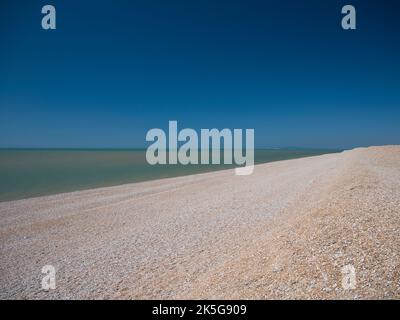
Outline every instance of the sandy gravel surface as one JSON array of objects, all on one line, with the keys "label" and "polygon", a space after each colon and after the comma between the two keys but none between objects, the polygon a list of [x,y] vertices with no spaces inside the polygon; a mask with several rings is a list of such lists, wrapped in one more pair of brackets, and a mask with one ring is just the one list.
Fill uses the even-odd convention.
[{"label": "sandy gravel surface", "polygon": [[[90,190],[24,200],[0,203],[0,298],[13,299],[82,299],[117,298],[122,299],[173,298],[328,298],[343,299],[400,298],[400,146],[361,148],[341,153],[257,165],[252,176],[235,176],[233,170]],[[44,265],[54,265],[56,269],[56,290],[44,291],[41,287],[41,270]],[[354,266],[356,283],[355,289],[343,289],[341,268],[347,265]]]}]

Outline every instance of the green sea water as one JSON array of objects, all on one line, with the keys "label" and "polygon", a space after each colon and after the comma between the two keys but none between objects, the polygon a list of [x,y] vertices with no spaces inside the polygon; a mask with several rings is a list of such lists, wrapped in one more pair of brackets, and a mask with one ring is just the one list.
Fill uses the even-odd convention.
[{"label": "green sea water", "polygon": [[[150,165],[146,162],[145,150],[83,150],[61,149],[1,149],[0,154],[0,201],[16,200],[31,197],[88,189],[163,178],[206,172],[230,168],[233,165]],[[255,164],[317,155],[334,152],[339,150],[316,150],[263,149],[255,151]]]}]

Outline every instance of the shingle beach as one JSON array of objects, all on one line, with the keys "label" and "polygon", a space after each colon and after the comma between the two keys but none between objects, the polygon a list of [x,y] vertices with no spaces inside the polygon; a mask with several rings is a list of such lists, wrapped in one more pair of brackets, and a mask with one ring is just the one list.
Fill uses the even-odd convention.
[{"label": "shingle beach", "polygon": [[[359,148],[339,153],[257,165],[251,176],[235,176],[234,170],[229,170],[55,195],[0,203],[0,298],[7,299],[237,299],[382,299],[400,298],[400,146]],[[56,290],[44,291],[41,286],[42,268],[46,265],[53,265],[56,270]],[[355,288],[343,287],[343,267],[351,265],[355,271]]]}]

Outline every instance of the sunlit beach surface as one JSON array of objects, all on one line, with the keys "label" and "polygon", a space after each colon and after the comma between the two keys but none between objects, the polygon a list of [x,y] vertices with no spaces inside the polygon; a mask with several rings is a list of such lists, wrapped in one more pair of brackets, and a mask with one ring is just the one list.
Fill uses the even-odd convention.
[{"label": "sunlit beach surface", "polygon": [[[7,299],[111,299],[143,299],[220,298],[224,299],[255,298],[330,298],[341,299],[400,298],[400,146],[385,146],[381,147],[358,148],[353,150],[298,159],[259,164],[251,176],[236,176],[232,169],[73,192],[0,203],[0,297]],[[42,268],[45,264],[56,267],[56,290],[44,291],[41,286]],[[343,286],[343,266],[354,266],[356,280],[355,287],[350,289]]]}]

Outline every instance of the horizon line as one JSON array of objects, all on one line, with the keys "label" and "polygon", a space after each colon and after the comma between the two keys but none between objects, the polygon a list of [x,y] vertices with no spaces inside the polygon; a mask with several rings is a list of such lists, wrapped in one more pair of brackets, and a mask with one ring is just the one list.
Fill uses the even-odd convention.
[{"label": "horizon line", "polygon": [[[94,151],[99,150],[116,150],[114,151],[123,150],[147,150],[149,147],[0,147],[0,150],[90,150]],[[357,146],[349,148],[343,148],[335,147],[337,148],[329,147],[311,147],[289,146],[283,147],[255,147],[254,150],[289,150],[287,149],[294,150],[348,150],[362,146]],[[224,148],[220,148],[219,150],[224,150]],[[169,151],[168,147],[165,151]],[[198,150],[202,150],[199,147]],[[213,150],[211,147],[209,150]]]}]

